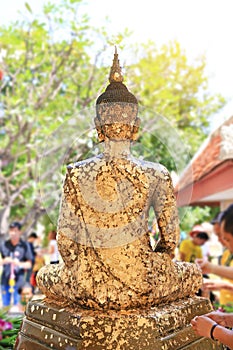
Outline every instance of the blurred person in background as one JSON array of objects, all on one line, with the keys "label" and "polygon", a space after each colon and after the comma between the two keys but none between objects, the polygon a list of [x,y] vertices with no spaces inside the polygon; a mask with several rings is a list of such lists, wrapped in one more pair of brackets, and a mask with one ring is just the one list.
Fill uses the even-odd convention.
[{"label": "blurred person in background", "polygon": [[[179,248],[180,259],[183,261],[195,263],[196,259],[208,259],[208,255],[203,256],[203,251],[201,247],[206,244],[206,243],[209,239],[209,234],[208,236],[207,232],[203,231],[204,229],[201,225],[197,225],[193,227],[193,228],[189,235],[190,235],[190,238],[182,241]],[[203,289],[199,289],[198,293],[196,295],[205,297],[209,298],[212,302],[216,299],[213,293],[208,290]],[[208,275],[203,275],[204,278],[208,278]]]},{"label": "blurred person in background", "polygon": [[224,212],[221,212],[217,214],[213,219],[212,221],[211,219],[211,223],[213,226],[213,231],[214,233],[217,237],[219,242],[224,246],[225,246],[225,243],[222,237],[221,230],[221,220],[223,213]]},{"label": "blurred person in background", "polygon": [[204,229],[200,226],[194,226],[194,227],[190,233],[189,232],[190,237],[181,241],[179,248],[179,252],[180,258],[181,261],[192,262],[194,263],[197,258],[201,258],[203,257],[203,253],[201,247],[203,245],[209,240],[209,237],[207,233],[202,230]]},{"label": "blurred person in background", "polygon": [[36,256],[35,245],[36,240],[37,242],[38,236],[35,232],[31,232],[33,233],[30,233],[27,239],[27,241],[29,244],[32,254],[32,264],[31,268],[26,271],[26,282],[30,283],[30,280],[33,268],[35,261]]},{"label": "blurred person in background", "polygon": [[220,291],[220,304],[224,304],[233,303],[233,205],[231,205],[219,216],[220,224],[220,234],[218,231],[219,238],[226,248],[223,253],[221,260],[221,265],[214,264],[202,259],[195,260],[202,270],[202,272],[207,274],[211,273],[223,278],[220,280],[209,280],[204,282],[203,287],[206,290],[211,290]]},{"label": "blurred person in background", "polygon": [[27,304],[32,298],[33,296],[33,289],[30,283],[26,282],[25,283],[20,289],[19,287],[19,292],[21,297],[20,304],[18,306],[18,311],[24,312]]},{"label": "blurred person in background", "polygon": [[46,263],[43,252],[43,249],[40,247],[36,247],[35,249],[36,253],[35,262],[33,267],[31,276],[30,280],[30,284],[31,284],[33,288],[33,292],[35,293],[39,293],[39,291],[37,287],[36,277],[38,272]]},{"label": "blurred person in background", "polygon": [[1,279],[1,283],[2,305],[5,307],[12,305],[19,305],[21,297],[19,290],[25,283],[25,270],[30,269],[32,265],[33,257],[28,243],[21,239],[21,224],[18,222],[14,222],[10,224],[9,231],[9,238],[1,244],[0,248],[1,258],[2,256],[1,264],[3,267]]},{"label": "blurred person in background", "polygon": [[55,264],[59,263],[60,255],[58,249],[58,247],[56,238],[57,232],[55,230],[53,230],[49,232],[48,237],[49,241],[47,254],[48,253],[50,257],[50,264]]}]

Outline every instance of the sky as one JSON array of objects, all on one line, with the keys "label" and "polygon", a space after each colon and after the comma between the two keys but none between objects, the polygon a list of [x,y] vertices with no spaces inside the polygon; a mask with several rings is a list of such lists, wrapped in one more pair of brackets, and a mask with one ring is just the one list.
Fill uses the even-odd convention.
[{"label": "sky", "polygon": [[[108,32],[115,33],[120,31],[127,27],[133,34],[131,39],[131,43],[146,42],[150,39],[158,45],[161,45],[175,39],[180,42],[181,46],[185,51],[188,58],[192,60],[201,55],[205,54],[207,61],[206,71],[209,78],[209,88],[211,92],[222,94],[228,101],[226,107],[219,113],[213,117],[212,124],[213,129],[217,127],[222,121],[233,115],[233,65],[232,24],[233,0],[145,0],[136,2],[135,0],[85,0],[83,7],[83,11],[89,15],[91,24],[101,26],[105,23],[105,18],[108,17]],[[25,8],[24,4],[26,0],[0,0],[0,2],[4,2],[4,6],[1,6],[0,19],[0,24],[6,24],[10,21],[15,20],[19,15],[19,11],[24,12]],[[27,0],[34,12],[39,12],[43,3],[47,0]]]}]

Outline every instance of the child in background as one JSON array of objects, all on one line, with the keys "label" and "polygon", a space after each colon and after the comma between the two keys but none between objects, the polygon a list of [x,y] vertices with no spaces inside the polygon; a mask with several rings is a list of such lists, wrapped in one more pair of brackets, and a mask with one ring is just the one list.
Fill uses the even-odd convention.
[{"label": "child in background", "polygon": [[38,248],[35,248],[36,253],[35,262],[33,268],[33,270],[31,276],[30,282],[33,287],[34,291],[36,292],[37,283],[36,282],[36,276],[40,268],[44,266],[46,262],[45,261],[45,260],[42,249],[40,247],[36,247]]}]

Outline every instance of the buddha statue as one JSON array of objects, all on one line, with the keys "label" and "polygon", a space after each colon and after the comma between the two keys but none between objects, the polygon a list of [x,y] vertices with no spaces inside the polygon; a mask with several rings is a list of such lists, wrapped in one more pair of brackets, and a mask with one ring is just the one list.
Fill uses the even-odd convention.
[{"label": "buddha statue", "polygon": [[[140,122],[138,116],[138,101],[123,83],[123,77],[116,50],[109,78],[109,84],[104,93],[99,96],[96,102],[96,112],[95,123],[99,139],[104,145],[103,153],[88,159],[68,165],[64,183],[59,216],[57,242],[63,262],[55,265],[47,265],[41,268],[37,276],[38,287],[46,296],[48,300],[68,303],[83,308],[98,310],[144,308],[174,301],[186,297],[195,295],[202,283],[202,274],[196,264],[174,261],[174,253],[179,241],[179,224],[176,203],[171,178],[168,171],[163,165],[134,158],[131,153],[131,142],[136,140]],[[153,251],[148,232],[148,223],[149,211],[152,206],[161,238]]]}]

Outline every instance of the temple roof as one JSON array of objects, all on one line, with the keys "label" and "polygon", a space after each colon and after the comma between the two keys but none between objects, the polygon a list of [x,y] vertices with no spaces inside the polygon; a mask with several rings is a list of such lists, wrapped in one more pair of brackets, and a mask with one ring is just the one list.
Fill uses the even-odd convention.
[{"label": "temple roof", "polygon": [[181,175],[179,180],[175,188],[178,206],[193,205],[198,204],[219,205],[220,199],[233,199],[233,115],[220,126],[207,138]]}]

